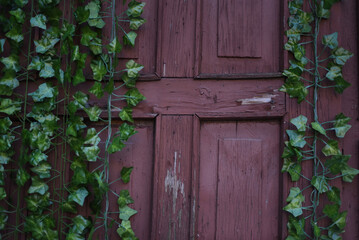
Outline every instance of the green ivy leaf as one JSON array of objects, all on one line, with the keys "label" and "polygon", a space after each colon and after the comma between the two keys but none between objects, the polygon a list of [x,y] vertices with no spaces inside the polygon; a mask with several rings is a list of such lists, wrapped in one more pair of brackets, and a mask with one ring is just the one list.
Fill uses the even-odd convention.
[{"label": "green ivy leaf", "polygon": [[47,159],[47,155],[39,150],[40,149],[35,149],[30,155],[30,164],[35,167],[35,166],[39,165],[40,162],[48,160]]},{"label": "green ivy leaf", "polygon": [[119,228],[117,230],[118,235],[122,238],[125,239],[138,240],[135,236],[135,234],[132,229],[131,226],[131,224],[129,220],[123,220],[119,226]]},{"label": "green ivy leaf", "polygon": [[342,70],[340,66],[335,65],[331,65],[328,72],[327,72],[326,76],[329,80],[333,81],[338,77],[342,77]]},{"label": "green ivy leaf", "polygon": [[287,79],[280,89],[280,91],[288,93],[291,98],[293,98],[293,97],[298,99],[297,102],[300,103],[304,100],[308,93],[308,91],[305,87],[303,83],[300,81],[293,80],[289,79]]},{"label": "green ivy leaf", "polygon": [[130,107],[125,107],[120,111],[119,116],[123,121],[128,121],[133,123],[134,121],[132,117],[132,115],[133,109]]},{"label": "green ivy leaf", "polygon": [[0,200],[1,200],[5,199],[7,195],[5,189],[2,187],[0,187]]},{"label": "green ivy leaf", "polygon": [[131,18],[130,21],[130,29],[134,30],[138,30],[138,28],[146,22],[146,20],[140,17],[136,18]]},{"label": "green ivy leaf", "polygon": [[88,20],[89,26],[95,27],[98,28],[102,28],[105,26],[105,22],[104,22],[99,14],[99,12],[101,9],[100,2],[98,1],[91,1],[85,6],[85,10],[89,10],[90,12],[89,18]]},{"label": "green ivy leaf", "polygon": [[326,135],[326,131],[325,130],[320,124],[321,123],[316,122],[312,122],[311,125],[313,129],[324,135]]},{"label": "green ivy leaf", "polygon": [[28,192],[28,193],[32,194],[33,193],[39,193],[40,195],[44,195],[48,190],[49,188],[47,184],[41,180],[40,179],[39,177],[32,177],[32,184],[29,189]]},{"label": "green ivy leaf", "polygon": [[[291,189],[291,193],[289,196],[291,197],[288,197],[287,202],[291,202],[282,209],[290,213],[295,217],[302,215],[303,211],[302,210],[302,204],[305,200],[304,196],[300,193],[299,194],[296,188],[292,189],[294,190]],[[294,194],[296,195],[294,198]]]},{"label": "green ivy leaf", "polygon": [[303,148],[305,146],[306,142],[304,139],[304,134],[305,133],[294,130],[286,130],[287,133],[290,139],[290,144],[295,147]]},{"label": "green ivy leaf", "polygon": [[21,8],[25,6],[28,2],[28,0],[14,0],[13,2],[19,7]]},{"label": "green ivy leaf", "polygon": [[120,208],[121,208],[127,205],[128,204],[134,203],[134,201],[131,197],[128,190],[121,190],[117,202]]},{"label": "green ivy leaf", "polygon": [[121,77],[121,78],[125,84],[126,86],[126,87],[130,88],[134,88],[136,84],[136,78],[131,78],[129,77],[127,72],[125,72]]},{"label": "green ivy leaf", "polygon": [[46,16],[42,14],[40,14],[36,15],[37,16],[31,18],[30,21],[32,27],[38,27],[42,29],[46,30],[46,26],[47,20]]},{"label": "green ivy leaf", "polygon": [[304,197],[301,192],[300,188],[297,187],[293,187],[290,189],[290,193],[286,200],[287,202],[291,202],[291,201],[299,196],[299,198],[303,201],[305,200]]},{"label": "green ivy leaf", "polygon": [[91,68],[93,72],[93,79],[98,81],[102,81],[103,77],[107,74],[107,70],[105,65],[103,61],[101,60],[93,60],[90,65]]},{"label": "green ivy leaf", "polygon": [[99,118],[102,111],[98,106],[94,106],[89,108],[84,108],[85,113],[86,112],[90,119],[90,121],[98,121]]},{"label": "green ivy leaf", "polygon": [[338,33],[336,32],[328,35],[324,35],[322,41],[323,45],[324,45],[330,48],[330,49],[334,49],[338,47],[338,39],[337,41]]},{"label": "green ivy leaf", "polygon": [[61,204],[61,208],[66,212],[73,213],[77,213],[77,211],[75,203],[70,201],[66,201]]},{"label": "green ivy leaf", "polygon": [[51,62],[44,62],[42,66],[41,70],[39,74],[40,77],[45,78],[51,78],[55,76],[55,71]]},{"label": "green ivy leaf", "polygon": [[4,65],[6,70],[7,69],[12,70],[16,72],[20,71],[21,68],[18,61],[18,57],[14,55],[12,55],[10,56],[5,58],[1,58],[0,60]]},{"label": "green ivy leaf", "polygon": [[333,220],[334,224],[341,230],[343,230],[345,227],[346,223],[347,211],[345,211],[341,213],[334,219]]},{"label": "green ivy leaf", "polygon": [[334,62],[339,65],[344,65],[348,59],[352,57],[353,55],[352,53],[345,49],[341,47],[337,48],[332,51],[332,58],[334,58]]},{"label": "green ivy leaf", "polygon": [[122,220],[129,220],[129,218],[137,213],[137,211],[131,208],[126,205],[124,207],[120,208],[119,209],[120,212],[119,217]]},{"label": "green ivy leaf", "polygon": [[54,46],[61,40],[58,38],[50,37],[46,37],[39,40],[35,40],[34,42],[36,47],[36,52],[39,53],[44,54],[49,51],[49,50],[54,48]]},{"label": "green ivy leaf", "polygon": [[90,10],[85,8],[84,6],[79,6],[76,10],[74,14],[77,22],[79,24],[81,24],[87,21],[88,21],[88,19],[90,15]]},{"label": "green ivy leaf", "polygon": [[322,18],[327,19],[330,17],[330,11],[326,8],[324,6],[324,1],[321,1],[319,5],[318,3],[317,9],[316,7],[317,16]]},{"label": "green ivy leaf", "polygon": [[85,155],[87,160],[91,162],[95,162],[97,160],[98,156],[98,155],[100,152],[100,150],[98,146],[92,146],[90,147],[81,147],[81,148]]},{"label": "green ivy leaf", "polygon": [[24,11],[20,8],[18,8],[18,9],[10,11],[8,12],[13,16],[14,16],[16,20],[19,24],[23,24],[25,21],[26,15]]},{"label": "green ivy leaf", "polygon": [[133,169],[133,167],[128,167],[130,168],[123,167],[121,171],[121,178],[124,183],[128,183],[130,180],[130,175]]},{"label": "green ivy leaf", "polygon": [[114,138],[113,138],[112,142],[109,146],[107,150],[110,154],[114,153],[118,151],[121,151],[125,146],[125,145],[121,140],[119,136]]},{"label": "green ivy leaf", "polygon": [[85,144],[98,145],[101,139],[100,138],[97,133],[95,128],[89,128],[88,130],[87,128],[87,133],[84,143]]},{"label": "green ivy leaf", "polygon": [[93,94],[98,98],[102,98],[104,94],[104,91],[100,82],[95,82],[94,84],[89,91],[89,92]]},{"label": "green ivy leaf", "polygon": [[38,89],[34,92],[27,94],[33,98],[34,102],[41,102],[46,98],[53,98],[57,96],[55,87],[53,87],[48,83],[44,83],[40,85],[39,85]]},{"label": "green ivy leaf", "polygon": [[47,192],[43,195],[37,194],[32,194],[25,197],[25,198],[27,209],[38,214],[42,214],[43,211],[48,207],[52,205],[52,203],[50,200],[50,194],[51,193]]},{"label": "green ivy leaf", "polygon": [[112,77],[106,84],[104,88],[104,92],[105,90],[108,94],[112,94],[112,93],[114,90],[114,81]]},{"label": "green ivy leaf", "polygon": [[300,174],[302,169],[300,164],[299,164],[295,162],[290,161],[289,159],[285,158],[284,161],[281,171],[282,173],[284,172],[288,172],[290,174],[291,178],[292,181],[295,182],[299,180],[300,178]]},{"label": "green ivy leaf", "polygon": [[40,71],[43,67],[44,63],[43,62],[39,57],[40,56],[36,56],[34,57],[33,57],[31,62],[28,66],[27,69],[30,70],[35,70]]},{"label": "green ivy leaf", "polygon": [[13,26],[10,31],[5,34],[5,36],[18,43],[21,43],[19,42],[23,41],[24,37],[22,33],[22,31],[21,27],[17,26]]},{"label": "green ivy leaf", "polygon": [[127,8],[126,15],[127,13],[128,17],[133,18],[140,17],[143,12],[143,9],[145,5],[144,1],[143,3],[132,0],[128,5],[128,10]]},{"label": "green ivy leaf", "polygon": [[290,215],[289,218],[288,225],[287,223],[289,236],[285,239],[288,240],[301,240],[306,238],[305,231],[304,233],[305,223],[305,219],[303,218],[299,219],[294,217]]},{"label": "green ivy leaf", "polygon": [[123,123],[119,128],[118,132],[116,132],[116,135],[120,135],[121,140],[126,141],[133,135],[137,133],[136,129],[135,131],[135,126],[127,124],[128,123]]},{"label": "green ivy leaf", "polygon": [[343,181],[348,182],[352,182],[355,176],[359,174],[359,170],[358,170],[347,165],[344,169],[342,169]]},{"label": "green ivy leaf", "polygon": [[72,233],[83,234],[86,228],[88,228],[91,224],[91,222],[82,216],[81,215],[77,215],[74,219],[73,217],[73,225],[69,232]]},{"label": "green ivy leaf", "polygon": [[129,60],[126,64],[126,69],[127,73],[130,78],[134,78],[138,77],[140,71],[144,68],[143,65],[141,65],[132,60]]},{"label": "green ivy leaf", "polygon": [[297,117],[290,120],[291,123],[297,127],[298,131],[303,132],[305,132],[306,128],[307,118],[305,116],[301,115]]},{"label": "green ivy leaf", "polygon": [[82,45],[87,46],[89,46],[92,39],[96,38],[97,34],[96,32],[91,30],[88,26],[84,26],[86,27],[81,28],[81,41],[80,41]]},{"label": "green ivy leaf", "polygon": [[90,49],[94,55],[98,55],[102,53],[102,40],[99,38],[94,38],[94,39],[90,41],[89,46]]},{"label": "green ivy leaf", "polygon": [[4,134],[8,133],[9,129],[12,124],[12,122],[9,117],[3,117],[5,118],[0,118],[0,133]]},{"label": "green ivy leaf", "polygon": [[7,39],[0,39],[0,52],[1,54],[4,50],[4,47],[6,40]]},{"label": "green ivy leaf", "polygon": [[2,95],[11,96],[13,92],[13,89],[17,88],[19,85],[19,81],[15,77],[15,73],[11,71],[7,71],[4,75],[0,80],[0,94]]},{"label": "green ivy leaf", "polygon": [[66,240],[85,240],[85,237],[82,237],[80,234],[76,233],[69,232],[66,236]]},{"label": "green ivy leaf", "polygon": [[326,205],[325,205],[323,209],[323,213],[329,217],[329,218],[334,219],[339,215],[339,210],[340,206],[337,204],[328,204]]},{"label": "green ivy leaf", "polygon": [[0,164],[8,164],[11,159],[9,155],[9,154],[2,152],[0,152]]},{"label": "green ivy leaf", "polygon": [[83,118],[78,116],[74,116],[70,118],[69,123],[66,130],[66,135],[68,136],[72,136],[77,137],[81,130],[87,127],[85,123],[84,125]]},{"label": "green ivy leaf", "polygon": [[311,184],[320,192],[318,193],[323,193],[328,191],[330,188],[325,177],[323,176],[313,176],[312,181],[311,179]]},{"label": "green ivy leaf", "polygon": [[342,94],[344,90],[350,86],[352,85],[349,82],[345,81],[343,77],[336,77],[334,80],[336,84],[334,89],[335,89],[336,92]]},{"label": "green ivy leaf", "polygon": [[328,191],[326,193],[327,196],[329,201],[336,203],[336,204],[341,205],[340,192],[340,190],[336,187],[330,187],[332,188]]},{"label": "green ivy leaf", "polygon": [[300,68],[296,67],[297,68],[292,68],[284,70],[283,75],[287,77],[288,78],[292,79],[290,80],[300,81],[301,75],[303,71]]},{"label": "green ivy leaf", "polygon": [[82,109],[83,107],[84,109],[89,99],[89,96],[86,94],[80,91],[78,91],[73,95],[74,101],[73,101],[75,106]]},{"label": "green ivy leaf", "polygon": [[5,213],[1,212],[0,215],[0,230],[6,229],[5,228],[6,224],[8,219],[8,217]]},{"label": "green ivy leaf", "polygon": [[325,166],[330,169],[331,173],[336,174],[340,173],[342,170],[346,168],[348,160],[349,160],[351,156],[349,155],[334,155],[333,157],[329,159],[325,162]]},{"label": "green ivy leaf", "polygon": [[50,171],[52,168],[50,163],[43,161],[36,166],[32,168],[31,167],[31,171],[37,174],[41,179],[46,178],[52,177]]},{"label": "green ivy leaf", "polygon": [[9,115],[11,115],[15,113],[16,112],[21,110],[21,102],[17,100],[15,100],[4,98],[6,99],[2,98],[4,99],[0,99],[0,112],[5,113]]},{"label": "green ivy leaf", "polygon": [[75,185],[87,184],[88,183],[87,174],[86,170],[82,168],[77,168],[72,177],[71,182]]},{"label": "green ivy leaf", "polygon": [[125,45],[128,45],[133,47],[135,46],[135,42],[137,35],[138,34],[132,31],[128,33],[123,36],[123,41]]},{"label": "green ivy leaf", "polygon": [[71,193],[68,197],[68,201],[73,201],[77,203],[81,206],[83,206],[85,199],[88,195],[89,194],[85,187],[84,189],[84,187],[77,189],[76,191]]},{"label": "green ivy leaf", "polygon": [[335,140],[329,140],[326,145],[322,150],[322,151],[325,156],[337,155],[341,155],[341,152],[338,147],[338,142]]},{"label": "green ivy leaf", "polygon": [[73,85],[75,86],[86,81],[85,77],[83,73],[83,70],[80,68],[79,67],[76,71],[75,75],[72,81]]},{"label": "green ivy leaf", "polygon": [[128,90],[125,95],[127,103],[127,104],[131,106],[135,106],[140,102],[146,99],[138,90],[137,88],[133,88],[133,89]]},{"label": "green ivy leaf", "polygon": [[324,3],[324,8],[330,10],[332,6],[333,5],[337,2],[341,1],[339,0],[325,0],[323,1]]},{"label": "green ivy leaf", "polygon": [[106,46],[108,50],[108,53],[112,54],[115,53],[120,53],[122,49],[122,45],[120,43],[117,38],[114,38],[112,42],[108,45]]}]

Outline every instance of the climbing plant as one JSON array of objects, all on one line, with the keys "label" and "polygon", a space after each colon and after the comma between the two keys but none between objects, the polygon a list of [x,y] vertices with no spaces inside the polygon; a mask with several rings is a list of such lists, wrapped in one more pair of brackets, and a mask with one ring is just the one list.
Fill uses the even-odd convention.
[{"label": "climbing plant", "polygon": [[[133,109],[145,98],[136,87],[136,83],[143,66],[132,60],[125,62],[120,59],[122,48],[134,47],[137,35],[136,31],[146,20],[141,17],[145,3],[134,0],[127,1],[71,0],[0,0],[0,49],[2,68],[0,75],[0,183],[0,223],[1,239],[18,239],[25,235],[31,239],[92,239],[95,235],[107,240],[113,226],[117,225],[117,232],[120,239],[137,239],[131,227],[130,217],[138,212],[128,205],[134,202],[128,190],[111,189],[111,184],[119,180],[128,184],[133,167],[123,166],[117,180],[110,182],[111,155],[123,149],[127,140],[136,133],[132,115]],[[110,212],[110,194],[116,195],[119,211]],[[113,129],[113,117],[119,118],[122,122],[118,129]],[[90,127],[91,122],[103,122],[104,128]],[[97,106],[95,99],[105,99],[106,107]],[[86,211],[87,201],[92,211],[92,214],[82,214]]]},{"label": "climbing plant", "polygon": [[[341,201],[339,188],[333,185],[340,179],[345,182],[352,182],[354,177],[359,171],[349,166],[348,161],[351,155],[344,155],[340,149],[338,139],[343,138],[352,125],[348,125],[350,118],[341,113],[337,114],[333,120],[325,121],[319,118],[321,110],[318,106],[321,91],[329,91],[341,93],[351,84],[344,80],[342,69],[344,64],[354,55],[347,50],[339,46],[337,32],[320,34],[321,21],[328,19],[330,15],[330,9],[338,0],[293,0],[288,3],[290,15],[288,21],[289,29],[285,32],[288,39],[284,48],[293,54],[289,69],[284,70],[283,75],[288,77],[280,90],[287,93],[291,98],[296,98],[298,103],[305,101],[313,110],[311,116],[301,115],[290,120],[296,130],[285,130],[288,136],[282,157],[284,160],[282,172],[288,172],[292,181],[296,182],[302,180],[298,187],[292,187],[286,200],[287,204],[283,209],[289,213],[288,230],[288,239],[342,239],[341,235],[345,229],[347,212],[341,210]],[[302,170],[302,165],[309,160],[312,164],[312,175],[305,175]]]}]

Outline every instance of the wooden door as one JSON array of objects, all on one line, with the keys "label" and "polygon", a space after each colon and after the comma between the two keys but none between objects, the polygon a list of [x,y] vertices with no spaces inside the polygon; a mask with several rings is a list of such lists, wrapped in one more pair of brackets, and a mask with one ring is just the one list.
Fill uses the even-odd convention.
[{"label": "wooden door", "polygon": [[[284,239],[286,235],[286,218],[282,209],[290,184],[289,177],[280,173],[282,162],[280,157],[285,136],[283,129],[288,127],[287,120],[309,110],[304,105],[300,107],[278,90],[285,80],[280,73],[287,65],[288,57],[283,48],[287,1],[251,0],[188,0],[182,1],[147,1],[144,16],[148,21],[139,32],[138,47],[141,51],[128,52],[129,56],[145,66],[143,76],[137,87],[148,98],[138,106],[134,113],[139,131],[124,152],[118,155],[135,166],[130,188],[135,200],[134,208],[140,212],[134,218],[134,229],[140,239]],[[355,0],[344,1],[332,11],[340,21],[330,26],[344,31],[339,35],[354,37],[341,39],[344,47],[356,53]],[[345,95],[333,109],[328,109],[327,115],[340,111],[357,120],[357,60],[352,60],[345,71],[353,86],[349,95]],[[343,203],[345,209],[350,207],[347,235],[352,239],[359,236],[358,229],[354,226],[359,220],[359,203]],[[354,184],[345,186],[343,199],[358,199],[358,180]],[[348,144],[348,150],[356,160],[358,141],[354,131],[346,141],[355,140],[356,144]],[[355,119],[352,124],[356,130],[359,123]],[[116,168],[113,168],[113,178],[116,179]],[[350,17],[340,18],[345,15]]]}]

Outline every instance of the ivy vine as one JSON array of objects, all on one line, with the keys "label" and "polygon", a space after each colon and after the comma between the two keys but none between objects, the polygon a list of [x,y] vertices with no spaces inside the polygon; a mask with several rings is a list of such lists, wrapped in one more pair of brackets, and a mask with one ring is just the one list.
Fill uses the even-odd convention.
[{"label": "ivy vine", "polygon": [[[111,186],[109,169],[111,154],[122,150],[130,137],[136,133],[132,112],[134,107],[146,98],[136,89],[136,83],[143,66],[130,59],[126,64],[119,60],[124,46],[134,47],[137,35],[136,31],[147,21],[141,17],[145,3],[134,0],[122,2],[128,8],[122,13],[116,12],[117,1],[51,0],[0,0],[0,49],[2,68],[0,75],[0,186],[0,223],[1,239],[18,239],[26,234],[27,238],[36,239],[92,239],[101,228],[105,239],[108,239],[112,226],[117,225],[117,233],[121,239],[137,239],[131,227],[130,217],[138,212],[128,205],[134,202],[128,190],[115,191]],[[123,166],[118,179],[125,183],[129,182],[133,167]],[[110,201],[110,193],[116,195],[119,211],[109,213]],[[113,110],[118,111],[122,123],[118,129],[113,129]],[[92,215],[88,216],[79,214],[81,207],[86,208],[86,202],[90,202]],[[106,100],[107,105],[105,109],[93,104],[93,98]],[[88,126],[90,122],[103,122],[106,126],[99,130]],[[7,194],[5,185],[17,184],[16,191]],[[80,91],[77,86],[93,84],[88,92]],[[105,148],[101,153],[100,142],[105,142]],[[104,37],[109,30],[104,30],[105,25],[110,31],[110,36]],[[103,131],[106,139],[99,138]],[[114,218],[112,214],[117,214],[119,218]],[[92,75],[86,76],[91,69]]]},{"label": "ivy vine", "polygon": [[[287,93],[291,97],[297,99],[299,105],[304,100],[313,110],[313,115],[308,117],[301,115],[290,120],[297,130],[286,130],[289,139],[285,143],[284,151],[282,156],[284,160],[282,172],[288,172],[292,181],[296,182],[301,179],[309,184],[303,186],[291,188],[284,211],[290,212],[288,226],[288,239],[316,239],[335,240],[342,239],[341,235],[345,230],[347,211],[340,211],[341,204],[340,189],[334,186],[333,180],[341,179],[345,182],[351,182],[359,171],[347,165],[351,155],[344,155],[340,149],[338,139],[343,138],[352,125],[348,125],[350,118],[341,113],[337,114],[333,120],[323,122],[319,117],[319,110],[318,103],[320,91],[329,91],[333,88],[336,93],[342,93],[350,84],[343,79],[342,69],[344,64],[354,55],[347,50],[339,46],[338,39],[338,33],[331,33],[320,38],[320,26],[321,21],[330,17],[330,9],[338,0],[291,0],[288,5],[290,16],[288,20],[289,29],[285,32],[288,40],[284,48],[293,54],[289,69],[284,70],[283,75],[288,77],[280,90]],[[311,176],[305,176],[302,170],[302,163],[308,161],[312,163],[313,170]]]}]

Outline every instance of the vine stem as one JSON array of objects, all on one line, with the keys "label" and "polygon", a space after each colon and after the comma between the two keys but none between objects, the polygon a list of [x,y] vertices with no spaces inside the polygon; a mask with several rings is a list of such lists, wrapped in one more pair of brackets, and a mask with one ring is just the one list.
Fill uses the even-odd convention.
[{"label": "vine stem", "polygon": [[[108,148],[111,140],[112,132],[112,117],[111,113],[112,99],[112,94],[109,94],[108,97],[107,104],[108,122],[106,146],[106,154],[104,162],[104,166],[105,180],[108,185],[109,182],[109,163],[110,153],[108,152]],[[109,240],[108,231],[108,223],[107,225],[109,210],[109,194],[107,190],[105,194],[105,198],[106,204],[105,202],[104,220],[105,240]],[[112,0],[111,7],[111,16],[112,20],[111,33],[111,42],[115,39],[116,35],[116,11],[115,13],[116,5],[116,1]],[[113,77],[113,58],[115,57],[115,53],[113,53],[113,54],[110,58],[110,81]]]},{"label": "vine stem", "polygon": [[[316,15],[316,9],[317,5],[314,3],[313,14],[315,17],[315,25],[313,37],[314,37],[313,43],[314,59],[314,78],[313,101],[313,114],[314,122],[318,122],[318,113],[317,109],[318,99],[318,87],[320,79],[319,66],[318,45],[319,25],[320,19]],[[317,145],[318,135],[317,131],[314,131],[314,136],[312,145],[314,165],[313,166],[313,176],[318,176],[318,166],[319,162],[317,160]],[[312,203],[313,205],[312,222],[316,224],[318,220],[317,215],[317,210],[319,203],[319,194],[318,190],[314,188],[313,193],[314,191]],[[319,239],[316,236],[315,239]]]},{"label": "vine stem", "polygon": [[[27,106],[28,88],[29,76],[29,72],[30,71],[26,70],[25,95],[24,93],[24,110],[22,126],[22,130],[24,130],[26,126],[26,118]],[[20,213],[20,202],[20,198],[21,188],[19,185],[17,188],[17,196],[16,217],[16,226],[20,225],[19,224],[21,211]],[[27,61],[27,65],[29,65],[30,64],[30,60],[31,54],[30,55],[31,50],[32,36],[32,30],[30,30],[29,33],[28,48]],[[24,156],[25,146],[22,142],[20,152],[20,158],[21,160]],[[31,3],[31,9],[30,16],[31,18],[34,10],[34,0],[32,0]],[[16,229],[15,240],[18,240],[19,236],[18,237],[19,233],[18,229]],[[19,165],[21,164],[22,166],[22,160],[21,162],[20,160]]]}]

